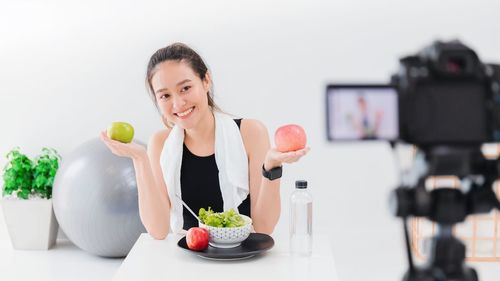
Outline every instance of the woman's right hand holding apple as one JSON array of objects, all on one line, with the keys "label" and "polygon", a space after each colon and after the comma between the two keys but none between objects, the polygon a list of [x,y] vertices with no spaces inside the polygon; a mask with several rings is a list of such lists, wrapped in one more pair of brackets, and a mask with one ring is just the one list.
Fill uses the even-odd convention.
[{"label": "woman's right hand holding apple", "polygon": [[106,129],[100,133],[100,138],[111,151],[113,153],[118,156],[127,157],[134,159],[138,159],[142,157],[147,156],[147,152],[146,148],[142,145],[133,142],[127,143],[123,143],[119,141],[114,140],[108,137]]}]

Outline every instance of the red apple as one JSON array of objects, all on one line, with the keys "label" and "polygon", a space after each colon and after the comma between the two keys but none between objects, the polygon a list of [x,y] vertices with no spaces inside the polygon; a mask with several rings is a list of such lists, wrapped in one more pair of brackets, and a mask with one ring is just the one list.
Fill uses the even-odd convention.
[{"label": "red apple", "polygon": [[207,248],[208,247],[209,239],[209,234],[207,229],[198,227],[192,227],[187,231],[186,240],[187,245],[189,249],[196,251],[201,251]]},{"label": "red apple", "polygon": [[290,125],[285,125],[278,128],[275,133],[275,140],[276,146],[278,151],[283,152],[287,152],[299,150],[305,148],[306,142],[306,135],[304,130],[301,126],[293,124],[288,124]]}]

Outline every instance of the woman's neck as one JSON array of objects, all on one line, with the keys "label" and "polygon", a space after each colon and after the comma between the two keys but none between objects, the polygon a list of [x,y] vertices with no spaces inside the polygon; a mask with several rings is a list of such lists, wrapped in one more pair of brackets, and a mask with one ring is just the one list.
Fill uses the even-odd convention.
[{"label": "woman's neck", "polygon": [[215,118],[213,112],[209,109],[207,113],[203,118],[201,118],[199,123],[193,128],[185,130],[185,142],[188,147],[195,146],[199,146],[205,144],[210,144],[213,148],[213,144],[215,140]]}]

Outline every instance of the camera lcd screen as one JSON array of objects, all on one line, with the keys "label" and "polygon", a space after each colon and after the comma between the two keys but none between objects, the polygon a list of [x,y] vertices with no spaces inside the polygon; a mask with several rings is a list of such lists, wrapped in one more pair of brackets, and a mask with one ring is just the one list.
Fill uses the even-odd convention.
[{"label": "camera lcd screen", "polygon": [[376,140],[396,140],[399,136],[398,107],[398,98],[396,89],[389,85],[328,85],[326,94],[327,116],[327,132],[328,140],[333,141]]}]

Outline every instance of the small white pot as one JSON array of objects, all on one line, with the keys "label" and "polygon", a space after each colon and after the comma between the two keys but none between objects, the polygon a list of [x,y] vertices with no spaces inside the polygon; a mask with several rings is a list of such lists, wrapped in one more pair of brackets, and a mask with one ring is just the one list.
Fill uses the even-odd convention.
[{"label": "small white pot", "polygon": [[14,249],[23,250],[47,250],[54,245],[57,237],[58,224],[53,211],[52,203],[52,199],[31,199],[27,200],[17,199],[4,199],[0,201],[2,206],[5,219],[11,241]]}]

